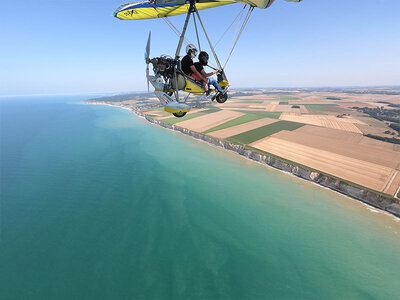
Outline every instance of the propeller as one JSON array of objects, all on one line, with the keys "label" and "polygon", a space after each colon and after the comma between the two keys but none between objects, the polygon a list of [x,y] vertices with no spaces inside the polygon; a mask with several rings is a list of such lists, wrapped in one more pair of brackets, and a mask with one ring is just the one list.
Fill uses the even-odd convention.
[{"label": "propeller", "polygon": [[148,80],[149,73],[150,53],[150,46],[151,36],[151,32],[150,30],[147,42],[145,55],[146,69],[146,76],[148,92],[149,92],[149,78]]}]

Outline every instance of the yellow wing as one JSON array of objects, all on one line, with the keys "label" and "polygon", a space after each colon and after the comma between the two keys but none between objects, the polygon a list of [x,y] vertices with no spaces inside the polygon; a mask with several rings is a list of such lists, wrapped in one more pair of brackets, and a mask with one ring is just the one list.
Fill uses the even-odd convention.
[{"label": "yellow wing", "polygon": [[[119,19],[126,20],[149,19],[174,16],[187,13],[189,8],[189,4],[155,4],[148,1],[126,4],[121,6],[115,11],[114,16]],[[220,6],[234,3],[238,2],[228,0],[223,2],[219,1],[215,1],[203,2],[196,3],[196,8],[200,10]]]}]

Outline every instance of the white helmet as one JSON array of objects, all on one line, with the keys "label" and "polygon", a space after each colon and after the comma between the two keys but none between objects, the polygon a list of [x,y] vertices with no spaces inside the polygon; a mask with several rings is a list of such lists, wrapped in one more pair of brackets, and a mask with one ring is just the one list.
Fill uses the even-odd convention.
[{"label": "white helmet", "polygon": [[190,58],[195,58],[197,53],[197,49],[195,45],[191,44],[190,44],[186,46],[186,53],[192,57]]}]

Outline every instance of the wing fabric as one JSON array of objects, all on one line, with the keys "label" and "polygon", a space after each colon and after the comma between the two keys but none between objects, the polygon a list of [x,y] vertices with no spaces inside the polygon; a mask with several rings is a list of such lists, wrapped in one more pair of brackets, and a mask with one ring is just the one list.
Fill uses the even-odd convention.
[{"label": "wing fabric", "polygon": [[[124,20],[151,19],[155,18],[168,17],[187,13],[189,8],[189,4],[172,3],[164,4],[156,4],[153,2],[148,1],[139,2],[126,4],[121,6],[115,11],[114,16],[117,18]],[[224,1],[212,1],[196,3],[196,8],[199,10],[230,4],[237,2],[230,0],[226,0]]]}]

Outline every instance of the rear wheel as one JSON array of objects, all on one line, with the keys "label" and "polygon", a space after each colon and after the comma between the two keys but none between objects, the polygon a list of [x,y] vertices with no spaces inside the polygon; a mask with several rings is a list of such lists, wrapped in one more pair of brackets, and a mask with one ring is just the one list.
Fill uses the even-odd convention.
[{"label": "rear wheel", "polygon": [[226,93],[224,94],[221,95],[221,94],[216,97],[216,101],[219,103],[224,103],[226,102],[228,97]]},{"label": "rear wheel", "polygon": [[176,112],[178,113],[173,113],[174,116],[180,118],[186,115],[186,112]]}]

